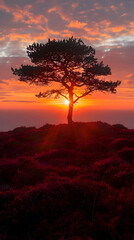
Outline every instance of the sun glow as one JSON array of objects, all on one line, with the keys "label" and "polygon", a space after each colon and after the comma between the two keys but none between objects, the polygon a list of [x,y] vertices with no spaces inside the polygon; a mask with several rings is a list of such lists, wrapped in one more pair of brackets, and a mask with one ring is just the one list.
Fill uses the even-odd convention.
[{"label": "sun glow", "polygon": [[65,105],[69,105],[69,100],[65,99],[67,100],[64,101]]}]

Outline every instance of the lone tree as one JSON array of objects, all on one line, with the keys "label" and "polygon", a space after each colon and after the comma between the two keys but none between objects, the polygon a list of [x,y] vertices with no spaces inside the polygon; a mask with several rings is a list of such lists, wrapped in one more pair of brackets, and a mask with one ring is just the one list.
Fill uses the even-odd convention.
[{"label": "lone tree", "polygon": [[[77,39],[72,37],[71,38],[57,41],[49,39],[46,44],[40,43],[34,43],[27,47],[27,52],[28,56],[33,64],[31,65],[21,65],[20,69],[14,68],[16,69],[11,68],[14,75],[18,75],[20,81],[28,82],[28,83],[42,86],[43,85],[47,85],[53,82],[53,87],[55,86],[54,82],[59,84],[58,90],[56,88],[42,92],[35,96],[41,98],[41,97],[45,98],[54,95],[55,99],[61,96],[69,101],[68,123],[72,123],[72,117],[74,104],[80,99],[88,95],[97,90],[104,92],[116,93],[116,87],[122,82],[118,81],[114,82],[110,81],[106,81],[101,77],[106,76],[111,74],[111,70],[108,65],[104,66],[103,62],[98,62],[97,58],[95,58],[95,50],[90,46],[86,46],[81,39]],[[83,93],[81,94],[77,93],[79,88],[81,88]]]}]

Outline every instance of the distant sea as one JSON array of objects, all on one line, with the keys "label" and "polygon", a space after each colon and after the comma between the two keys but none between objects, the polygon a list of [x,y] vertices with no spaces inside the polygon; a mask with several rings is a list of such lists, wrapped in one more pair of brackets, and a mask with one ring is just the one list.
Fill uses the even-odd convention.
[{"label": "distant sea", "polygon": [[[67,113],[68,112],[62,111],[57,111],[45,110],[45,111],[41,109],[42,110],[0,110],[0,131],[7,131],[12,130],[17,127],[25,126],[27,127],[31,126],[40,127],[48,123],[50,124],[54,124],[67,123],[66,119]],[[99,121],[106,122],[110,124],[122,124],[125,126],[130,129],[134,129],[134,111],[126,110],[82,110],[80,111],[76,110],[78,111],[74,111],[74,121],[81,122],[79,121],[84,122]]]}]

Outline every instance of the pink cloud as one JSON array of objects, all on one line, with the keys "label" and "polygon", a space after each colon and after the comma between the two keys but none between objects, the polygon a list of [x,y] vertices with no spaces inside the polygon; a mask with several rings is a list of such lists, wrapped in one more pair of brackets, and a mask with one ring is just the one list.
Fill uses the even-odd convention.
[{"label": "pink cloud", "polygon": [[117,7],[115,5],[111,5],[110,7],[113,11],[117,11]]},{"label": "pink cloud", "polygon": [[77,3],[72,3],[71,6],[73,9],[77,8],[79,4],[79,2],[75,2]]},{"label": "pink cloud", "polygon": [[30,10],[32,7],[32,5],[28,5],[23,8],[25,9],[21,9],[17,7],[17,9],[13,11],[14,21],[16,22],[20,21],[23,22],[27,24],[39,24],[46,23],[48,21],[46,17],[45,17],[41,14],[39,14],[35,16]]},{"label": "pink cloud", "polygon": [[7,12],[10,12],[10,10],[8,6],[6,6],[3,0],[0,0],[0,9],[1,9]]},{"label": "pink cloud", "polygon": [[77,21],[79,20],[72,20],[67,26],[70,28],[82,28],[86,26],[87,24],[88,23],[82,22]]},{"label": "pink cloud", "polygon": [[48,9],[48,13],[49,13],[57,11],[56,7]]},{"label": "pink cloud", "polygon": [[73,32],[67,29],[65,29],[62,33],[62,37],[71,37],[73,34]]},{"label": "pink cloud", "polygon": [[48,9],[48,11],[46,12],[50,13],[54,12],[60,16],[62,20],[67,21],[71,20],[70,19],[68,15],[68,14],[65,13],[65,10],[63,13],[63,9],[59,6],[55,6],[55,7]]},{"label": "pink cloud", "polygon": [[30,34],[28,33],[21,33],[23,34],[15,33],[10,33],[8,36],[10,40],[10,41],[14,41],[21,40],[21,42],[25,42],[26,40],[26,42],[30,40],[31,38]]},{"label": "pink cloud", "polygon": [[124,26],[114,26],[116,27],[112,27],[108,30],[110,30],[115,33],[119,33],[126,29],[126,27]]},{"label": "pink cloud", "polygon": [[134,77],[134,74],[127,74],[126,76],[127,78],[131,78]]}]

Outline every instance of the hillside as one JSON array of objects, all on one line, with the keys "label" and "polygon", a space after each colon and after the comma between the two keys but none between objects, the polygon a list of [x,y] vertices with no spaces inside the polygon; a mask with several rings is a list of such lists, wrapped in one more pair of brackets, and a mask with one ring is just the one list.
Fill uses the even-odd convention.
[{"label": "hillside", "polygon": [[24,127],[17,128],[12,131],[0,133],[0,239],[5,240],[82,240],[133,240],[133,212],[134,192],[133,188],[134,172],[134,130],[129,130],[120,124],[112,126],[106,123],[98,122],[92,122],[90,123],[75,123],[69,126],[65,124],[55,125],[46,125],[37,129],[33,127],[28,128]]}]

